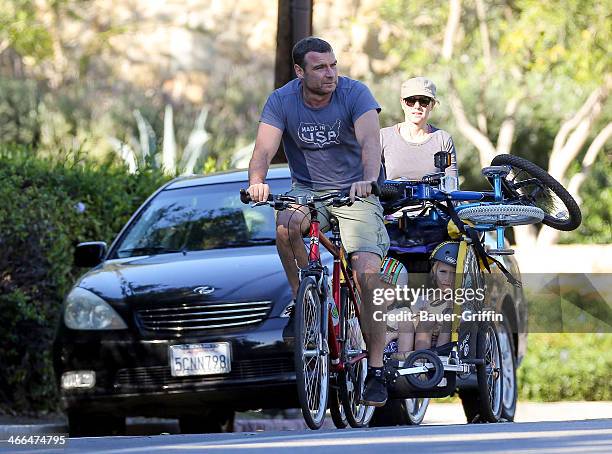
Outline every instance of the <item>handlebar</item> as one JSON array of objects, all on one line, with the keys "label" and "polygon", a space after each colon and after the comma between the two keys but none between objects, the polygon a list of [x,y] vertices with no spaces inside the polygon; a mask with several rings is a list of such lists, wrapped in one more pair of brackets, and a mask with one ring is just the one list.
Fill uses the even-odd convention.
[{"label": "handlebar", "polygon": [[421,180],[386,180],[381,187],[381,196],[380,194],[381,201],[390,201],[409,196],[411,194],[405,195],[407,189],[417,187],[421,185],[432,187],[438,187],[441,185],[442,179],[446,174],[442,172],[425,175]]},{"label": "handlebar", "polygon": [[459,202],[486,202],[495,201],[494,193],[489,191],[473,191],[453,190],[449,192],[441,189],[441,180],[445,175],[441,173],[437,173],[425,176],[422,180],[387,180],[381,186],[381,200],[385,213],[388,214],[411,205],[420,204],[431,202],[442,202],[446,201]]},{"label": "handlebar", "polygon": [[[319,202],[332,201],[332,205],[338,207],[351,205],[352,203],[348,194],[338,191],[318,196],[294,196],[282,194],[269,194],[268,199],[262,202],[258,202],[254,205],[260,205],[267,204],[277,209],[284,209],[288,204],[307,205]],[[240,199],[242,203],[247,204],[253,201],[246,189],[240,189]],[[378,196],[381,192],[379,187],[376,182],[372,182],[372,194]],[[356,196],[354,200],[362,200],[362,198]]]}]

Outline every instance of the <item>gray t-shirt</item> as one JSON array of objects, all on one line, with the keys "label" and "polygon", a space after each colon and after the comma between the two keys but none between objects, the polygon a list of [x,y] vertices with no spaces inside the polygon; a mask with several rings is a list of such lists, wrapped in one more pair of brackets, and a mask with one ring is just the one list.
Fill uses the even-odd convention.
[{"label": "gray t-shirt", "polygon": [[395,179],[404,178],[412,180],[420,180],[424,175],[440,171],[434,165],[434,154],[440,151],[451,152],[451,166],[446,169],[446,175],[458,176],[456,152],[451,136],[445,131],[430,125],[433,132],[423,143],[409,142],[402,137],[399,132],[399,124],[381,129],[381,144],[387,179]]},{"label": "gray t-shirt", "polygon": [[273,92],[269,97],[263,109],[260,121],[273,126],[283,131],[282,142],[294,182],[316,190],[348,190],[353,182],[363,180],[362,149],[356,138],[354,124],[359,117],[370,110],[380,111],[380,107],[367,87],[361,82],[344,77],[339,77],[337,86],[328,105],[321,108],[311,108],[304,103],[301,90],[302,84],[299,79],[295,79]]}]

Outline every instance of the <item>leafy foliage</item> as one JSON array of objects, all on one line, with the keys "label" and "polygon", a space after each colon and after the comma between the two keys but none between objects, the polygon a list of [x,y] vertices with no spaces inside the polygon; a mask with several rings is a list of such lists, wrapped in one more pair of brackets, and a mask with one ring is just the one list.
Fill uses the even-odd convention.
[{"label": "leafy foliage", "polygon": [[35,2],[31,0],[0,0],[0,44],[5,40],[18,54],[39,61],[48,57],[53,53],[51,36],[45,26],[36,16]]},{"label": "leafy foliage", "polygon": [[14,411],[41,410],[53,408],[56,403],[56,394],[51,365],[51,345],[63,298],[79,271],[73,267],[72,250],[78,242],[93,240],[111,241],[132,213],[166,178],[158,172],[144,171],[131,175],[123,168],[108,162],[97,168],[79,160],[79,155],[68,155],[52,160],[39,158],[28,149],[0,147],[0,198],[4,201],[0,206],[0,305],[0,337],[3,341],[0,351],[0,362],[3,366],[0,376],[0,407]]},{"label": "leafy foliage", "polygon": [[575,232],[568,232],[561,236],[560,243],[587,243],[608,244],[612,243],[612,203],[612,158],[608,155],[601,155],[594,164],[589,176],[581,188],[580,194],[582,199],[581,210],[584,217],[581,225]]},{"label": "leafy foliage", "polygon": [[530,334],[527,354],[517,374],[519,385],[519,397],[526,400],[545,401],[578,400],[612,400],[612,388],[609,377],[609,372],[612,367],[612,356],[608,353],[612,347],[612,334]]},{"label": "leafy foliage", "polygon": [[[518,100],[518,107],[512,115],[514,131],[510,152],[526,158],[546,169],[555,138],[561,125],[579,110],[593,89],[602,84],[610,70],[609,57],[612,46],[612,22],[605,3],[589,0],[559,0],[544,2],[521,0],[514,2],[479,2],[484,6],[485,20],[480,22],[477,12],[477,2],[470,0],[461,3],[461,17],[459,29],[453,37],[454,53],[449,61],[443,60],[444,33],[449,14],[449,2],[428,2],[424,0],[381,0],[379,46],[397,65],[387,67],[372,83],[374,93],[390,113],[380,119],[383,125],[402,120],[397,94],[401,80],[423,74],[436,82],[441,103],[432,112],[432,123],[450,132],[456,144],[464,187],[477,188],[483,183],[474,145],[461,133],[449,106],[450,78],[460,96],[467,118],[472,125],[478,125],[480,130],[495,147],[503,124],[509,118],[507,112],[511,100]],[[609,158],[604,157],[587,180],[588,188],[583,188],[585,223],[576,234],[561,234],[561,242],[608,242],[610,237],[609,217],[605,213],[611,210],[603,168],[609,167]],[[580,161],[594,137],[612,119],[609,102],[576,157]],[[565,176],[565,185],[580,166],[575,164]],[[604,183],[595,191],[593,181]],[[485,52],[486,42],[490,49],[490,56]]]}]

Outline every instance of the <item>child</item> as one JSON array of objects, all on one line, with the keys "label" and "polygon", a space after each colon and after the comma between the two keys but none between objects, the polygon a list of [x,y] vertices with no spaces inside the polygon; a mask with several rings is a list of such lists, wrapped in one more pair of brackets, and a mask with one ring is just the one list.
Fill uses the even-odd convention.
[{"label": "child", "polygon": [[[456,267],[459,243],[455,241],[448,241],[440,244],[435,248],[430,257],[432,264],[430,278],[432,285],[429,290],[434,290],[435,295],[441,297],[429,301],[421,297],[411,308],[403,301],[399,302],[393,301],[388,305],[387,316],[387,347],[384,352],[388,354],[394,359],[403,360],[414,350],[429,349],[446,344],[451,340],[451,322],[420,320],[420,315],[427,314],[452,314],[452,300],[449,296],[454,288]],[[386,274],[383,273],[382,279],[388,284],[392,284],[389,279],[385,279]],[[409,311],[414,315],[411,322],[406,315]],[[405,315],[397,321],[392,320],[399,314]]]}]

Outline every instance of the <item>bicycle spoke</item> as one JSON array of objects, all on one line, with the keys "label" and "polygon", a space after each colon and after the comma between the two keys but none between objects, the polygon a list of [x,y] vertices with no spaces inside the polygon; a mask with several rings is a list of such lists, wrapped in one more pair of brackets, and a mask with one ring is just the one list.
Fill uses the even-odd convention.
[{"label": "bicycle spoke", "polygon": [[565,220],[569,219],[569,214],[563,201],[550,188],[543,186],[539,179],[535,178],[528,172],[523,169],[519,169],[518,173],[513,167],[512,178],[509,182],[512,190],[516,192],[524,203],[528,205],[532,205],[540,208],[547,214],[559,220]]},{"label": "bicycle spoke", "polygon": [[[317,383],[318,373],[314,373],[316,374],[310,375],[307,386],[308,390],[307,394],[309,407],[310,410],[316,409],[315,405],[317,398],[317,391],[318,387],[316,385]],[[318,361],[316,365],[315,363],[315,368],[314,372],[318,372]]]}]

